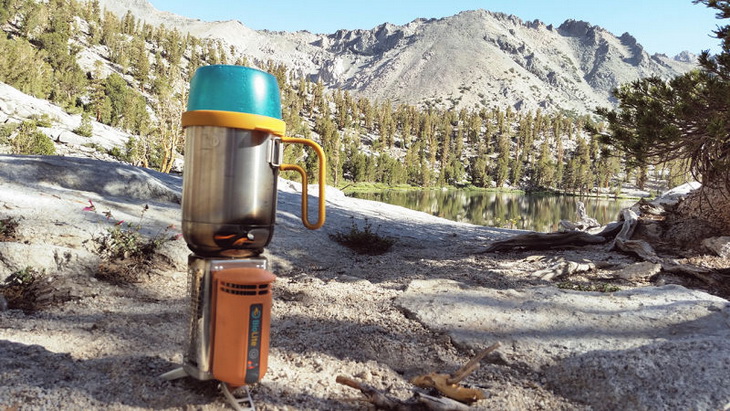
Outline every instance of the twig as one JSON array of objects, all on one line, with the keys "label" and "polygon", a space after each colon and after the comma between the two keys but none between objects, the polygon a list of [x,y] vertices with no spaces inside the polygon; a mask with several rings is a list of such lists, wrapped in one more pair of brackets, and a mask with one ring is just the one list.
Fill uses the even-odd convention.
[{"label": "twig", "polygon": [[408,411],[415,410],[412,405],[410,405],[398,399],[389,396],[368,385],[340,375],[336,377],[336,382],[359,390],[364,394],[368,402],[369,402],[381,409],[396,411]]},{"label": "twig", "polygon": [[454,373],[451,376],[447,381],[450,384],[454,384],[458,383],[479,368],[481,362],[487,355],[501,346],[500,342],[496,342],[479,353],[463,366],[458,370]]},{"label": "twig", "polygon": [[368,385],[344,376],[336,376],[336,382],[359,390],[365,395],[367,401],[374,405],[377,408],[392,411],[468,411],[469,407],[462,403],[448,398],[431,396],[414,390],[414,396],[407,401],[403,401],[389,396]]}]

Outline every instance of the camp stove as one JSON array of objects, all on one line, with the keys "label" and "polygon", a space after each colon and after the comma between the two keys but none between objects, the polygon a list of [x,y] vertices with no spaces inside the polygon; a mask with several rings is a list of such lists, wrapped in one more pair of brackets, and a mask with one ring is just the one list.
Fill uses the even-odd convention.
[{"label": "camp stove", "polygon": [[[324,192],[325,158],[321,147],[310,140],[286,137],[281,114],[280,92],[275,77],[262,71],[242,66],[215,65],[198,68],[191,81],[187,110],[181,118],[186,135],[182,201],[182,233],[192,253],[188,259],[189,322],[182,367],[162,375],[169,380],[188,376],[201,380],[218,380],[229,403],[236,409],[254,409],[247,386],[261,380],[267,371],[273,283],[275,279],[268,262],[261,254],[273,236],[276,210],[278,174],[280,170],[296,170],[302,177],[302,222],[309,229],[319,229],[325,222]],[[319,159],[319,190],[318,221],[310,224],[308,216],[306,171],[298,165],[282,164],[284,143],[304,144],[314,149]]]}]

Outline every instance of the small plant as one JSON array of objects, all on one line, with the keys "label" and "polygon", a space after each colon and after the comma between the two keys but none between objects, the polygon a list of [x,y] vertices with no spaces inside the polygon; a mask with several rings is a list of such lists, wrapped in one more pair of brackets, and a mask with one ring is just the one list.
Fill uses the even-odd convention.
[{"label": "small plant", "polygon": [[0,242],[5,241],[10,241],[16,239],[17,229],[19,224],[17,220],[13,217],[8,217],[0,220]]},{"label": "small plant", "polygon": [[15,272],[6,278],[4,282],[4,286],[27,286],[33,283],[42,273],[35,269],[31,267],[25,267],[25,268]]},{"label": "small plant", "polygon": [[90,114],[87,112],[83,112],[80,125],[73,132],[81,136],[88,137],[92,137],[93,133],[93,127]]},{"label": "small plant", "polygon": [[[139,281],[140,274],[148,269],[160,247],[167,242],[178,240],[182,234],[173,234],[174,225],[168,226],[150,238],[141,233],[144,216],[149,206],[145,204],[138,220],[135,224],[121,220],[115,222],[111,211],[106,211],[102,213],[113,225],[105,230],[105,233],[92,238],[96,250],[104,259],[95,277],[115,283],[130,283]],[[84,208],[84,211],[96,212],[96,207],[90,199],[89,202],[90,206]]]},{"label": "small plant", "polygon": [[14,123],[11,122],[0,125],[0,144],[10,144],[11,139],[10,139],[13,134],[19,126],[19,123]]},{"label": "small plant", "polygon": [[350,230],[346,232],[342,232],[330,235],[330,238],[342,245],[349,248],[359,254],[372,255],[379,255],[387,252],[396,242],[394,238],[382,236],[372,229],[372,225],[365,218],[365,223],[362,230],[355,224],[354,217],[353,219]]},{"label": "small plant", "polygon": [[47,128],[52,127],[53,123],[58,121],[57,119],[46,113],[41,114],[35,114],[30,116],[29,118],[35,125],[39,127],[43,127]]},{"label": "small plant", "polygon": [[36,285],[44,274],[44,272],[31,267],[27,267],[15,272],[8,276],[0,286],[0,290],[5,298],[10,309],[21,309],[27,312],[35,311],[41,307],[37,300],[39,288]]},{"label": "small plant", "polygon": [[564,281],[557,284],[557,288],[571,290],[591,292],[598,292],[607,293],[616,292],[621,290],[618,286],[606,283],[579,283],[567,281]]},{"label": "small plant", "polygon": [[134,137],[130,137],[125,144],[126,145],[122,148],[116,146],[109,149],[106,153],[120,161],[128,163],[133,164],[137,163],[141,157],[142,148],[141,145],[143,144]]}]

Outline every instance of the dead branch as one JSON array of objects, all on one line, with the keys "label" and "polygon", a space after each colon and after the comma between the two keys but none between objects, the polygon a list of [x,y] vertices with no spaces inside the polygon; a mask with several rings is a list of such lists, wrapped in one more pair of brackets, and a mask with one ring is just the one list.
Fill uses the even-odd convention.
[{"label": "dead branch", "polygon": [[449,374],[433,373],[417,376],[411,379],[411,383],[420,388],[433,388],[437,390],[442,394],[447,397],[466,404],[470,404],[486,397],[482,390],[464,387],[457,384],[448,383],[452,377]]},{"label": "dead branch", "polygon": [[487,355],[501,346],[501,342],[496,342],[490,346],[480,352],[468,362],[458,370],[452,374],[448,381],[451,384],[455,384],[460,382],[469,375],[475,371],[479,367],[480,363]]},{"label": "dead branch", "polygon": [[570,261],[560,257],[556,262],[547,268],[537,271],[530,275],[532,277],[536,277],[548,281],[560,277],[580,273],[593,271],[597,268],[595,263],[589,262],[580,262]]},{"label": "dead branch", "polygon": [[396,411],[408,411],[415,410],[412,405],[410,405],[396,398],[391,397],[366,384],[358,382],[345,376],[336,376],[336,382],[359,390],[365,395],[367,401],[371,403],[375,406],[380,409]]},{"label": "dead branch", "polygon": [[584,227],[583,230],[595,227],[599,227],[600,225],[597,220],[589,216],[586,211],[584,203],[580,201],[576,201],[577,207],[577,211],[579,219],[578,222],[580,226]]},{"label": "dead branch", "polygon": [[422,405],[431,411],[465,411],[469,410],[469,406],[448,398],[430,396],[420,392],[414,392],[414,398],[417,403]]},{"label": "dead branch", "polygon": [[621,215],[623,222],[621,229],[614,239],[614,240],[609,247],[609,252],[617,248],[617,241],[621,240],[624,241],[628,241],[632,236],[638,223],[638,214],[634,211],[629,208],[623,209]]},{"label": "dead branch", "polygon": [[580,201],[576,201],[578,218],[577,222],[573,222],[566,220],[562,220],[558,223],[561,228],[561,231],[586,231],[593,228],[600,227],[600,225],[596,219],[589,217],[586,211],[584,203]]},{"label": "dead branch", "polygon": [[480,367],[480,362],[490,353],[500,347],[501,343],[497,342],[480,352],[468,362],[453,374],[432,373],[415,377],[410,381],[415,385],[422,388],[434,388],[447,397],[467,404],[486,398],[485,394],[480,390],[461,386],[457,384]]},{"label": "dead branch", "polygon": [[406,402],[383,393],[368,385],[344,376],[336,376],[336,382],[359,390],[365,395],[367,401],[374,405],[376,408],[391,411],[468,411],[469,407],[457,401],[448,398],[436,397],[419,392],[415,392],[413,397]]}]

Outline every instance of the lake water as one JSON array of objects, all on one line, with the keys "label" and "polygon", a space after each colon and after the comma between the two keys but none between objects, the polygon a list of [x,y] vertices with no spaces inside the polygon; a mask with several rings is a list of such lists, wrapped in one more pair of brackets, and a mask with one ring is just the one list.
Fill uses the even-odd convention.
[{"label": "lake water", "polygon": [[457,190],[420,190],[406,191],[390,190],[388,191],[350,194],[350,196],[383,202],[429,213],[433,215],[456,221],[488,226],[521,229],[543,232],[557,231],[559,220],[577,221],[576,201],[581,201],[585,204],[588,215],[596,219],[602,224],[617,220],[620,210],[633,204],[636,200],[585,197],[581,199],[573,196],[511,193]]}]

